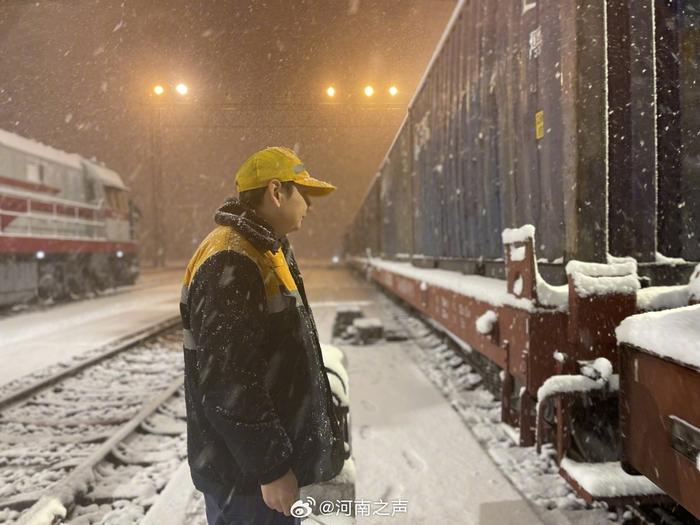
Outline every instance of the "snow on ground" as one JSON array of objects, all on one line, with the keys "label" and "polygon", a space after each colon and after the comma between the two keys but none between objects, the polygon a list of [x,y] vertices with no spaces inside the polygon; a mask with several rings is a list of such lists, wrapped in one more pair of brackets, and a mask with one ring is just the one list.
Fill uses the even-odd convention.
[{"label": "snow on ground", "polygon": [[[57,386],[39,393],[27,402],[6,408],[0,420],[0,437],[4,445],[0,457],[0,498],[9,499],[25,496],[49,489],[54,483],[74,474],[76,467],[92,454],[127,421],[141,409],[144,403],[167,388],[175,378],[182,375],[181,340],[171,334],[113,357],[75,376],[65,379]],[[140,431],[132,434],[113,448],[111,456],[115,461],[105,460],[98,465],[89,490],[83,485],[84,480],[78,476],[62,493],[61,499],[72,490],[85,491],[76,508],[71,508],[66,522],[79,524],[100,523],[104,516],[113,515],[112,519],[104,522],[115,525],[138,522],[123,516],[141,516],[186,454],[184,415],[184,395],[180,395],[160,407],[158,412],[144,421]],[[31,523],[50,523],[46,516],[58,513],[57,507],[46,500],[46,509],[41,505],[33,507],[36,514]],[[14,523],[19,513],[4,507],[0,512],[0,523]]]},{"label": "snow on ground", "polygon": [[[457,407],[447,402],[428,376],[429,371],[419,364],[422,351],[412,342],[381,342],[366,346],[343,345],[336,340],[336,344],[346,353],[352,393],[350,397],[354,455],[357,471],[356,497],[371,501],[407,500],[407,514],[390,517],[376,516],[357,516],[357,523],[443,523],[447,524],[492,523],[543,523],[527,502],[495,465],[479,444],[479,436],[468,431]],[[500,428],[498,404],[486,391],[473,391],[471,399],[480,422],[485,418]],[[378,293],[369,291],[376,303],[363,309],[366,316],[381,318],[390,325],[389,303]],[[463,386],[473,386],[474,373],[465,366],[461,369]],[[498,435],[506,442],[510,442],[504,431]]]},{"label": "snow on ground", "polygon": [[[183,461],[159,497],[150,509],[141,523],[141,525],[160,525],[166,523],[173,525],[195,525],[194,521],[177,520],[173,518],[176,516],[186,518],[188,509],[191,505],[189,503],[191,499],[195,494],[195,489],[192,483],[189,468],[187,461]],[[205,519],[202,525],[206,525]],[[202,518],[204,516],[202,508]]]},{"label": "snow on ground", "polygon": [[143,277],[136,286],[121,288],[115,293],[95,298],[55,305],[46,309],[15,315],[0,319],[0,357],[4,365],[0,369],[0,386],[28,374],[111,342],[177,314],[181,287],[180,279],[183,272],[178,271],[154,272]]}]

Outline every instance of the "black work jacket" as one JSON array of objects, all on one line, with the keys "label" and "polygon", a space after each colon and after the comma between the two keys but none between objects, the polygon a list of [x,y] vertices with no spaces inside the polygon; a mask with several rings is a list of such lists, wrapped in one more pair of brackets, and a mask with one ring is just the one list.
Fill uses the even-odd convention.
[{"label": "black work jacket", "polygon": [[222,500],[232,494],[250,494],[260,490],[260,485],[276,480],[292,468],[301,486],[331,479],[341,471],[344,459],[344,445],[340,425],[335,413],[314,319],[308,304],[301,275],[288,241],[275,239],[268,225],[238,201],[231,200],[216,212],[215,219],[218,225],[201,244],[188,265],[180,305],[184,331],[185,382],[189,461],[193,482],[197,488]]}]

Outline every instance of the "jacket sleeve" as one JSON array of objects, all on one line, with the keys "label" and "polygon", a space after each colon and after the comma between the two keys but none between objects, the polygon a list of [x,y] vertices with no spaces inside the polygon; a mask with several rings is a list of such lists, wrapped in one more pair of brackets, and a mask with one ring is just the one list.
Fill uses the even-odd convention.
[{"label": "jacket sleeve", "polygon": [[223,439],[238,465],[262,484],[276,480],[287,472],[291,466],[292,445],[276,411],[263,379],[268,367],[265,342],[268,333],[265,292],[261,276],[255,263],[246,256],[230,251],[224,251],[211,256],[198,270],[190,286],[189,299],[192,329],[195,336],[201,401],[207,418]]}]

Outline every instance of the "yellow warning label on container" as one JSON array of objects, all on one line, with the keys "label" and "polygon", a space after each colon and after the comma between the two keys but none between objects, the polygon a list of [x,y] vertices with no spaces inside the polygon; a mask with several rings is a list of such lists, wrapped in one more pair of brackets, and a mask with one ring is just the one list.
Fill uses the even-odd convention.
[{"label": "yellow warning label on container", "polygon": [[543,111],[538,111],[535,115],[535,123],[536,139],[539,140],[544,137],[544,120]]}]

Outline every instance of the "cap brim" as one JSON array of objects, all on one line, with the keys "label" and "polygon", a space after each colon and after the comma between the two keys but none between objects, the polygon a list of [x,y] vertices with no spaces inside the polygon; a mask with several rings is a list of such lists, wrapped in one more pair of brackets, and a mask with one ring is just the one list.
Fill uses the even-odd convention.
[{"label": "cap brim", "polygon": [[314,196],[326,196],[338,188],[326,182],[310,177],[304,177],[306,178],[294,180],[294,183],[304,187],[309,195]]}]

